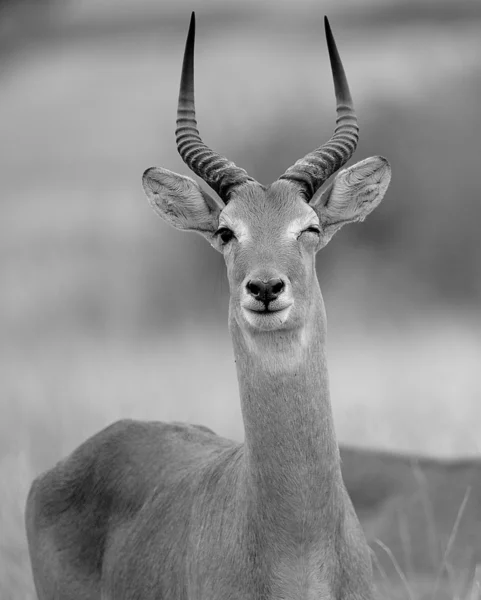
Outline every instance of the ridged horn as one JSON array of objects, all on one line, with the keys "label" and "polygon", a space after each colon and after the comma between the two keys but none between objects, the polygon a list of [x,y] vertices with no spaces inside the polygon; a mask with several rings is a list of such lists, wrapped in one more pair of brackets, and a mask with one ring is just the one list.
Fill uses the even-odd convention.
[{"label": "ridged horn", "polygon": [[316,191],[327,179],[347,162],[354,153],[359,139],[359,127],[345,73],[327,17],[324,17],[324,21],[326,37],[334,83],[337,115],[335,132],[328,142],[299,160],[284,173],[280,178],[297,182],[304,190],[309,201]]},{"label": "ridged horn", "polygon": [[210,149],[202,140],[198,131],[195,110],[194,83],[194,56],[195,34],[195,13],[193,12],[191,18],[185,49],[181,77],[177,116],[176,140],[178,152],[188,167],[218,193],[224,202],[228,202],[230,193],[234,187],[249,181],[254,181],[245,170],[238,167],[232,162]]}]

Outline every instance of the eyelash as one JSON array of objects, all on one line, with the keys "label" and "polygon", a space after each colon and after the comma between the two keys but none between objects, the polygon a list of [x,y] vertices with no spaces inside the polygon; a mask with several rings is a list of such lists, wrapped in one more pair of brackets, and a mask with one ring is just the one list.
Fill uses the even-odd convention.
[{"label": "eyelash", "polygon": [[320,236],[321,232],[320,228],[318,226],[314,226],[314,225],[307,228],[302,231],[301,232],[298,237],[299,238],[302,234],[307,232],[314,233],[319,236]]}]

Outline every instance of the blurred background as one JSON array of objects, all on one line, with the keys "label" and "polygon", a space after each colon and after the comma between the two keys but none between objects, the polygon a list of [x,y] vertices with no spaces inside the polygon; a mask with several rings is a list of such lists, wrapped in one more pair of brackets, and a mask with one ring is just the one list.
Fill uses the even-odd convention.
[{"label": "blurred background", "polygon": [[345,228],[318,257],[318,272],[328,311],[331,385],[338,435],[341,443],[443,456],[476,455],[481,449],[479,426],[481,419],[481,196],[479,143],[481,136],[481,5],[478,0],[246,0],[242,2],[166,0],[0,0],[0,488],[0,598],[34,598],[23,530],[23,508],[30,481],[98,429],[121,417],[189,421],[206,424],[219,433],[241,440],[243,435],[233,358],[227,327],[228,288],[222,258],[199,236],[178,233],[154,216],[141,190],[141,173],[153,164],[187,174],[175,148],[174,133],[182,52],[191,9],[197,10],[196,89],[198,122],[205,141],[266,185],[331,135],[335,119],[334,97],[321,16],[328,13],[348,75],[361,124],[361,139],[354,161],[379,153],[391,160],[393,181],[383,203],[364,224]]}]

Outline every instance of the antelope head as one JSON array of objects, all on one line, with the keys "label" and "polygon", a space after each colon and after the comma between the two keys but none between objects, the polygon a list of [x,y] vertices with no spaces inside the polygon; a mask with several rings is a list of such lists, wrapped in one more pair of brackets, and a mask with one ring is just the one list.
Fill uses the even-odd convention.
[{"label": "antelope head", "polygon": [[[315,272],[315,255],[344,224],[362,220],[380,203],[389,184],[391,173],[388,161],[378,156],[369,158],[343,170],[339,170],[351,157],[357,145],[359,128],[345,74],[327,18],[325,28],[337,103],[336,129],[330,140],[298,161],[270,186],[261,185],[235,164],[212,150],[203,143],[197,127],[194,98],[194,54],[195,18],[192,14],[184,55],[178,106],[176,137],[178,151],[189,168],[214,190],[220,199],[212,195],[191,178],[160,168],[150,168],[143,174],[143,188],[154,210],[169,223],[178,229],[195,231],[203,235],[225,257],[231,294],[230,318],[235,320],[241,329],[255,335],[264,332],[302,328],[309,320],[313,305],[322,300]],[[333,175],[333,181],[324,191],[320,187]]]}]

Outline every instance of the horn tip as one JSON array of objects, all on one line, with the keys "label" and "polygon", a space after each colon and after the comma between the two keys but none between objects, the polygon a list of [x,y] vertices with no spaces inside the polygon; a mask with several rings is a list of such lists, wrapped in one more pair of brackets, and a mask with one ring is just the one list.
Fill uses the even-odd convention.
[{"label": "horn tip", "polygon": [[187,36],[186,45],[186,52],[188,47],[192,52],[193,52],[194,43],[196,26],[195,16],[195,12],[193,11],[191,15],[191,17]]},{"label": "horn tip", "polygon": [[324,25],[326,38],[328,45],[328,47],[335,45],[334,39],[330,23],[327,16],[325,14],[324,19]]},{"label": "horn tip", "polygon": [[195,30],[196,21],[195,16],[195,11],[192,11],[191,16],[189,27],[189,31]]}]

